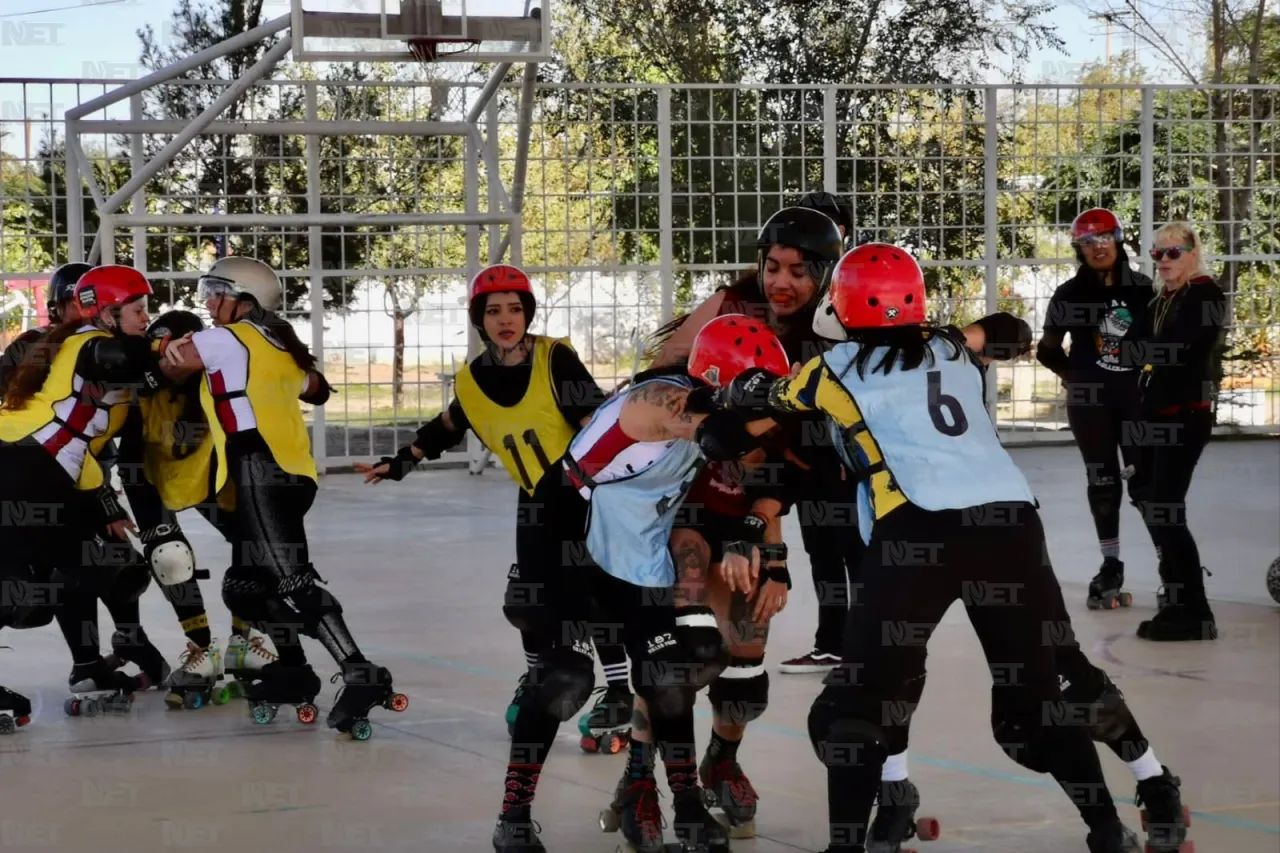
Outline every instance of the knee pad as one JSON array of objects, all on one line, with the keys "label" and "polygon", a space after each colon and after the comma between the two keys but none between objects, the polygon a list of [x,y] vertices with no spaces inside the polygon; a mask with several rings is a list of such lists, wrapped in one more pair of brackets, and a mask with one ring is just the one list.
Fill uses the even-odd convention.
[{"label": "knee pad", "polygon": [[595,683],[594,662],[592,658],[566,647],[559,647],[548,653],[545,659],[535,668],[536,692],[530,702],[541,710],[563,722],[570,720],[585,706],[591,695]]},{"label": "knee pad", "polygon": [[264,569],[239,566],[231,566],[225,573],[222,588],[222,598],[229,611],[237,617],[247,622],[272,622],[277,614],[272,604],[275,581]]},{"label": "knee pad", "polygon": [[[710,607],[687,607],[676,609],[676,629],[674,637],[685,663],[690,666],[690,680],[695,690],[705,687],[717,678],[729,664],[730,656],[728,646],[720,630],[718,620]],[[664,647],[666,635],[660,635],[648,641],[650,648],[659,650],[650,656],[656,660],[668,649]]]},{"label": "knee pad", "polygon": [[55,598],[53,584],[37,584],[30,569],[17,570],[6,570],[0,578],[0,628],[8,627],[17,630],[45,627],[53,621],[55,614]]},{"label": "knee pad", "polygon": [[143,555],[159,583],[165,586],[179,585],[196,576],[195,556],[189,543],[178,527],[168,524],[161,524],[142,532],[140,539],[144,547]]},{"label": "knee pad", "polygon": [[84,544],[83,571],[77,573],[78,583],[86,589],[105,601],[124,602],[137,601],[149,586],[151,581],[151,571],[131,543],[111,540],[97,534]]},{"label": "knee pad", "polygon": [[544,608],[539,605],[538,591],[542,588],[542,584],[530,584],[520,580],[518,564],[512,564],[508,577],[508,582],[504,596],[503,613],[509,623],[519,631],[527,633],[540,633],[543,619],[542,614]]},{"label": "knee pad", "polygon": [[1038,773],[1049,773],[1056,744],[1048,726],[1044,725],[1033,706],[1025,705],[1020,707],[1008,702],[1001,702],[993,695],[992,715],[991,719],[994,738],[1011,760],[1026,768]]},{"label": "knee pad", "polygon": [[1118,512],[1123,498],[1123,486],[1113,477],[1108,476],[1098,478],[1087,487],[1087,499],[1096,514],[1112,515]]},{"label": "knee pad", "polygon": [[101,597],[106,601],[129,602],[136,602],[148,588],[152,580],[150,568],[142,563],[135,563],[128,566],[122,567],[116,572],[107,589],[103,592]]},{"label": "knee pad", "polygon": [[812,745],[819,760],[828,768],[854,766],[881,767],[889,754],[886,738],[881,728],[854,709],[843,707],[831,699],[825,690],[814,703],[808,716],[808,729]]},{"label": "knee pad", "polygon": [[647,655],[642,659],[633,659],[631,677],[635,692],[644,699],[652,715],[672,719],[693,713],[697,691],[706,684],[702,680],[704,667],[690,661],[688,651],[669,634],[661,634],[646,641]]},{"label": "knee pad", "polygon": [[769,676],[763,665],[763,658],[736,658],[731,658],[730,665],[709,686],[708,697],[720,719],[731,725],[744,725],[761,717],[768,706]]},{"label": "knee pad", "polygon": [[278,581],[276,594],[296,611],[301,618],[301,632],[315,638],[318,625],[325,616],[331,614],[341,614],[343,610],[339,601],[321,585],[325,583],[311,564],[307,564],[295,573]]},{"label": "knee pad", "polygon": [[1134,720],[1122,693],[1105,672],[1095,667],[1080,654],[1084,664],[1072,673],[1063,672],[1060,676],[1061,690],[1065,702],[1079,713],[1074,715],[1087,720],[1093,740],[1103,743],[1119,741],[1132,728]]}]

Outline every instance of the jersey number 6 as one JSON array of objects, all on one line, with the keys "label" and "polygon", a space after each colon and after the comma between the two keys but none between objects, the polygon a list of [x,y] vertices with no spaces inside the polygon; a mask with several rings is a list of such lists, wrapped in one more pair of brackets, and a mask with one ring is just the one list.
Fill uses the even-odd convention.
[{"label": "jersey number 6", "polygon": [[935,370],[927,372],[928,402],[929,413],[933,424],[939,432],[952,437],[963,435],[968,430],[968,420],[958,399],[942,392],[942,371]]},{"label": "jersey number 6", "polygon": [[[530,477],[521,455],[514,435],[508,434],[502,438],[503,447],[509,452],[519,471],[524,486],[527,491],[532,491],[535,485]],[[545,472],[551,464],[539,442],[535,429],[528,429],[522,435],[523,441],[531,448],[542,471]]]}]

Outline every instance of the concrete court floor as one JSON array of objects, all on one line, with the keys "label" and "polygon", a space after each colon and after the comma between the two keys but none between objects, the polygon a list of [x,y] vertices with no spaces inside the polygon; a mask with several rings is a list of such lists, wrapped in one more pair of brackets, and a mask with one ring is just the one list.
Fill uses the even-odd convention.
[{"label": "concrete court floor", "polygon": [[[32,696],[38,707],[32,725],[0,740],[0,851],[251,849],[289,853],[318,850],[485,851],[497,812],[508,742],[502,717],[522,662],[517,636],[502,619],[498,604],[512,554],[513,487],[500,470],[475,478],[454,470],[418,473],[401,483],[366,488],[353,474],[327,476],[308,525],[314,560],[346,607],[353,630],[371,657],[388,665],[412,703],[404,714],[376,710],[373,740],[355,744],[322,727],[299,725],[286,708],[270,727],[252,724],[244,704],[169,712],[157,693],[142,695],[128,716],[68,719],[62,711],[68,660],[57,631],[5,632],[0,659],[4,684]],[[1184,797],[1194,812],[1193,836],[1201,853],[1262,853],[1280,848],[1280,609],[1267,597],[1263,574],[1280,549],[1280,442],[1214,443],[1205,453],[1190,498],[1192,523],[1210,568],[1222,638],[1213,644],[1151,645],[1134,639],[1133,629],[1154,610],[1155,563],[1135,510],[1125,507],[1122,536],[1136,606],[1124,612],[1088,612],[1083,589],[1098,564],[1080,460],[1073,446],[1014,451],[1041,498],[1053,555],[1085,650],[1121,684],[1162,759],[1184,778]],[[1083,826],[1058,788],[1009,762],[988,735],[989,680],[976,639],[958,607],[952,609],[931,644],[929,681],[913,731],[910,773],[943,826],[943,839],[923,846],[925,853],[968,850],[1009,853],[1085,850]],[[804,734],[806,714],[820,677],[780,675],[773,669],[771,708],[749,733],[740,758],[762,796],[757,840],[734,842],[735,851],[821,850],[826,844],[824,779]],[[580,753],[574,727],[568,724],[543,776],[535,811],[548,850],[611,853],[621,837],[598,832],[595,815],[608,802],[624,758]],[[772,633],[771,665],[809,647],[815,602],[802,549],[796,546],[792,566],[799,585]],[[187,530],[215,581],[205,583],[216,635],[225,640],[227,617],[216,592],[228,549],[194,514]],[[144,620],[167,656],[182,648],[178,626],[158,590],[144,598]],[[1106,750],[1102,760],[1126,821],[1138,828],[1131,774]],[[322,677],[335,670],[322,648],[308,646]],[[706,745],[706,701],[700,703],[699,739]],[[321,714],[333,701],[327,683]]]}]

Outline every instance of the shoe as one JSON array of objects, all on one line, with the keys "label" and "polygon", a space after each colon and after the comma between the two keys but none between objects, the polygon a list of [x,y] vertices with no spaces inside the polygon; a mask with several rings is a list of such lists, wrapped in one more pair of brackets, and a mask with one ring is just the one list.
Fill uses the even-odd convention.
[{"label": "shoe", "polygon": [[840,656],[820,652],[815,649],[804,655],[784,661],[779,665],[780,672],[787,674],[802,674],[825,673],[835,668],[840,662]]}]

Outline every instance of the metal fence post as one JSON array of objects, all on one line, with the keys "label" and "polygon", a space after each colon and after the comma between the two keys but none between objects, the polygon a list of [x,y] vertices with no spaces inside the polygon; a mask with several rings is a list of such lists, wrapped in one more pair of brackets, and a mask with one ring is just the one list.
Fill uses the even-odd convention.
[{"label": "metal fence post", "polygon": [[[1140,227],[1139,248],[1143,249],[1151,246],[1154,229],[1154,90],[1148,85],[1143,85],[1141,93],[1140,134]],[[1153,275],[1153,263],[1148,253],[1140,250],[1141,270],[1148,276]]]},{"label": "metal fence post", "polygon": [[659,263],[661,306],[661,323],[667,323],[674,315],[674,249],[672,200],[673,184],[671,157],[671,87],[662,85],[658,91],[658,129],[659,185],[658,190],[659,212]]},{"label": "metal fence post", "polygon": [[[324,287],[322,241],[322,228],[317,225],[308,226],[308,260],[311,273],[309,290],[311,311],[312,351],[323,370],[324,362]],[[320,138],[310,133],[306,138],[307,183],[307,207],[310,214],[322,213],[320,177]],[[326,472],[327,445],[327,430],[324,406],[316,406],[312,412],[312,448],[318,471],[322,474]],[[318,95],[315,81],[308,81],[305,87],[306,115],[308,121],[318,121]]]},{"label": "metal fence post", "polygon": [[[997,311],[998,286],[998,240],[999,236],[998,177],[998,88],[988,85],[985,89],[984,109],[984,269],[986,315]],[[986,384],[986,399],[989,415],[995,421],[997,417],[998,385],[998,363],[993,362],[988,372],[989,380]]]},{"label": "metal fence post", "polygon": [[838,194],[839,190],[837,178],[838,163],[837,150],[837,94],[838,90],[836,86],[824,87],[823,95],[823,191],[833,194]]},{"label": "metal fence post", "polygon": [[[145,226],[135,225],[133,229],[133,267],[146,274],[147,270],[146,236],[147,230]],[[131,133],[131,172],[135,174],[144,168],[146,164],[142,133]],[[132,211],[136,216],[147,213],[146,200],[146,186],[144,182],[132,196]],[[130,117],[134,120],[141,120],[143,116],[143,103],[141,95],[133,95],[130,99]]]}]

